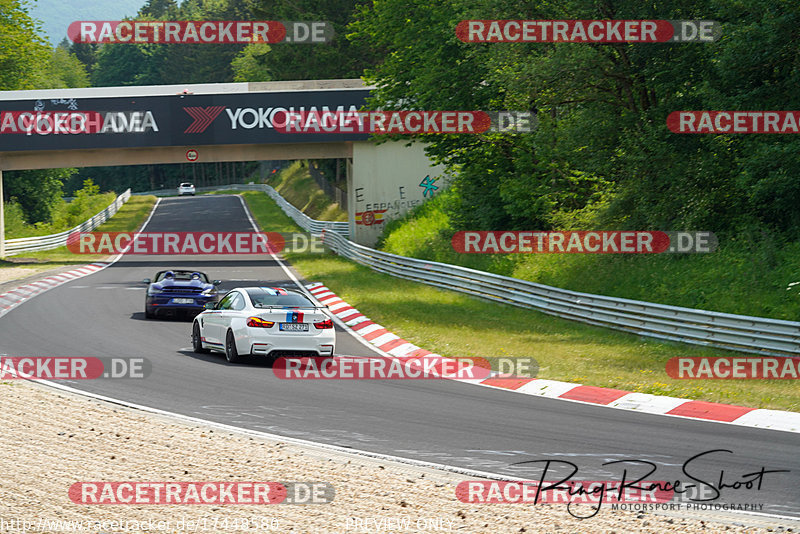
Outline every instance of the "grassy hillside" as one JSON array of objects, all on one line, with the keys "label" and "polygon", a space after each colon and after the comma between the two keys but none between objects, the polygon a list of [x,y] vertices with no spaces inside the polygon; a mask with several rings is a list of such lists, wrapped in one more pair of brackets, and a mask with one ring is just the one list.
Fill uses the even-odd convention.
[{"label": "grassy hillside", "polygon": [[313,219],[331,221],[347,221],[347,213],[322,191],[310,175],[306,162],[296,161],[287,168],[275,174],[266,183],[273,187],[289,202]]},{"label": "grassy hillside", "polygon": [[454,251],[450,241],[453,234],[448,216],[442,208],[449,200],[446,192],[406,215],[404,219],[393,221],[386,228],[380,247],[387,252],[436,261],[456,264],[572,290],[702,309],[791,320],[800,320],[800,285],[788,285],[800,280],[800,242],[783,242],[771,234],[760,232],[720,237],[720,247],[716,252],[705,254],[517,254],[511,255],[489,254],[461,254]]}]

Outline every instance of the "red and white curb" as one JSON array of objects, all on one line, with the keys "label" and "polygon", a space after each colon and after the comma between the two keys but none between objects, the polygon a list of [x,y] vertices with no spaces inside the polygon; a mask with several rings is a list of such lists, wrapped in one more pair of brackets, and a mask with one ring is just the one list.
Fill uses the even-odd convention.
[{"label": "red and white curb", "polygon": [[65,272],[49,276],[43,279],[31,282],[0,294],[0,318],[4,315],[27,300],[48,290],[73,280],[84,277],[99,271],[107,267],[111,263],[96,262]]},{"label": "red and white curb", "polygon": [[[732,424],[744,426],[800,433],[800,413],[746,407],[641,393],[535,378],[523,378],[511,379],[492,376],[481,380],[458,379],[458,381],[476,383],[482,386],[504,389],[520,393],[633,411]],[[321,303],[328,306],[330,312],[337,317],[355,333],[385,353],[400,358],[443,357],[421,348],[390,332],[382,326],[373,322],[321,283],[312,283],[304,287]]]}]

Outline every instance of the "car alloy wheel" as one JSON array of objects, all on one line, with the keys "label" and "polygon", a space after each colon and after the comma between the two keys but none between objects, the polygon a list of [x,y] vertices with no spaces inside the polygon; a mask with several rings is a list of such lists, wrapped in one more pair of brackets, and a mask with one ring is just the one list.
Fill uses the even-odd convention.
[{"label": "car alloy wheel", "polygon": [[199,324],[195,320],[193,327],[192,335],[192,339],[193,351],[196,353],[207,353],[210,351],[202,346],[201,336]]},{"label": "car alloy wheel", "polygon": [[233,332],[230,330],[228,330],[226,338],[225,353],[227,361],[231,363],[236,363],[241,359],[238,353],[235,342]]}]

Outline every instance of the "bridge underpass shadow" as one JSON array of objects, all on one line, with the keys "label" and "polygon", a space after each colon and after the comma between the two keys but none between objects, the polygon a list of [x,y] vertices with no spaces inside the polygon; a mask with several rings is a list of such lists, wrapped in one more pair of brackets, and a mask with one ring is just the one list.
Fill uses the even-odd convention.
[{"label": "bridge underpass shadow", "polygon": [[212,363],[227,367],[246,368],[254,368],[273,369],[273,359],[262,356],[254,356],[244,357],[241,362],[233,363],[228,362],[224,354],[216,352],[204,353],[196,353],[191,350],[179,350],[175,353],[197,360]]},{"label": "bridge underpass shadow", "polygon": [[191,315],[184,313],[177,313],[166,315],[158,315],[152,318],[146,318],[144,311],[140,312],[135,312],[131,314],[130,319],[145,322],[181,322],[190,325],[195,315]]},{"label": "bridge underpass shadow", "polygon": [[[183,267],[187,270],[192,267],[207,267],[211,268],[230,267],[249,267],[254,268],[273,267],[280,268],[279,263],[269,256],[259,256],[258,259],[229,259],[230,255],[221,256],[226,259],[170,260],[166,259],[160,260],[152,259],[154,256],[142,256],[142,261],[121,260],[115,263],[113,267],[126,267],[130,268],[153,267],[176,268]],[[213,258],[213,256],[197,256],[204,258]]]}]

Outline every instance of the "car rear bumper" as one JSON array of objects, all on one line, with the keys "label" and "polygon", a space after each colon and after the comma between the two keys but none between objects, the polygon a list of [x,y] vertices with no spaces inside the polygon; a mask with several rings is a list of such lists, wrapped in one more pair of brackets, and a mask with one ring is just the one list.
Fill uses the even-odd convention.
[{"label": "car rear bumper", "polygon": [[[204,305],[209,302],[215,302],[215,297],[211,297],[192,295],[177,295],[169,297],[155,296],[147,296],[145,306],[147,312],[156,315],[173,315],[180,313],[195,316],[204,310]],[[171,301],[174,298],[190,298],[194,299],[194,303],[187,303],[177,304]]]},{"label": "car rear bumper", "polygon": [[333,329],[328,329],[314,335],[282,336],[257,334],[249,336],[246,340],[249,353],[258,356],[272,356],[276,354],[283,355],[294,353],[305,355],[333,356],[335,352],[335,334]]}]

